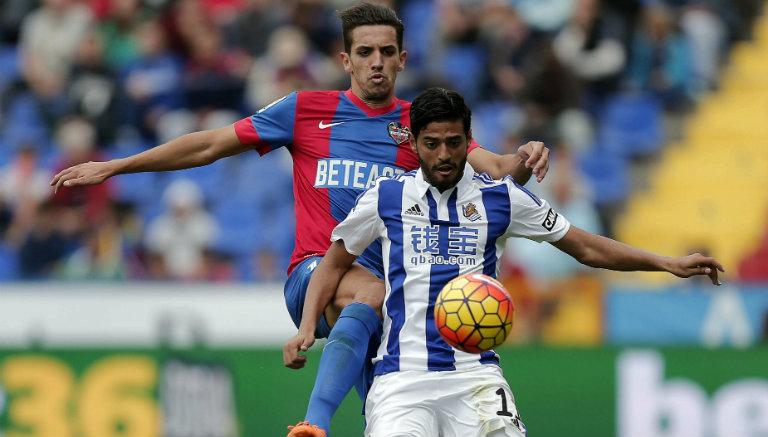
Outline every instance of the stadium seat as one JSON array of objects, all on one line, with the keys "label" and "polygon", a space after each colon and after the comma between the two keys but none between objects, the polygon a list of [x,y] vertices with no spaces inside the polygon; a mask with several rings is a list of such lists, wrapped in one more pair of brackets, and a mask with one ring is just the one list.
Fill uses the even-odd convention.
[{"label": "stadium seat", "polygon": [[520,108],[508,102],[498,101],[477,105],[472,111],[473,118],[472,123],[472,134],[476,141],[488,150],[498,153],[505,153],[498,148],[502,147],[506,134],[523,123],[523,115]]},{"label": "stadium seat", "polygon": [[14,46],[1,45],[0,48],[0,91],[1,91],[19,77],[19,68],[17,48]]},{"label": "stadium seat", "polygon": [[11,102],[5,115],[3,122],[3,135],[11,147],[17,147],[23,144],[32,144],[39,148],[47,148],[49,145],[49,134],[38,109],[38,103],[30,94],[20,94]]},{"label": "stadium seat", "polygon": [[443,78],[449,82],[451,86],[461,93],[467,102],[471,103],[478,100],[480,93],[486,66],[486,53],[479,45],[469,44],[447,46],[442,55],[442,60],[440,72]]},{"label": "stadium seat", "polygon": [[623,201],[630,192],[630,182],[628,176],[629,168],[625,159],[613,150],[598,144],[578,157],[578,165],[582,172],[588,179],[592,188],[594,202],[598,205],[605,205]]},{"label": "stadium seat", "polygon": [[18,261],[16,252],[5,244],[0,243],[0,282],[12,281],[18,279]]},{"label": "stadium seat", "polygon": [[212,213],[219,227],[219,234],[213,248],[218,251],[235,256],[247,255],[252,253],[256,244],[260,227],[254,205],[250,200],[239,198],[227,198],[213,208]]},{"label": "stadium seat", "polygon": [[658,152],[663,145],[664,133],[662,122],[662,110],[658,101],[648,94],[634,93],[614,95],[606,104],[599,119],[598,138],[603,145],[614,150],[626,157],[637,158],[649,156]]},{"label": "stadium seat", "polygon": [[433,24],[436,13],[435,1],[430,0],[418,0],[405,3],[402,9],[402,20],[405,27],[409,30],[404,35],[405,40],[404,44],[408,51],[408,70],[422,70],[426,67],[429,51],[435,37]]}]

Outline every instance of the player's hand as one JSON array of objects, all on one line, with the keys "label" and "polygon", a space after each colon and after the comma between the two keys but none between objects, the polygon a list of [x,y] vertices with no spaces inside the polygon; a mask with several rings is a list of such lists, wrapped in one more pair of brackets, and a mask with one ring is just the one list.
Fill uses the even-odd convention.
[{"label": "player's hand", "polygon": [[101,183],[108,178],[115,174],[114,165],[111,161],[103,162],[98,162],[90,161],[90,162],[79,164],[63,170],[54,176],[50,183],[56,193],[60,187],[71,187],[87,185],[93,185]]},{"label": "player's hand", "polygon": [[532,169],[532,173],[536,178],[537,182],[541,182],[544,178],[548,170],[550,150],[542,142],[536,141],[531,141],[518,148],[517,152],[520,157],[525,160],[525,166]]},{"label": "player's hand", "polygon": [[718,278],[718,271],[724,272],[722,265],[714,258],[705,256],[699,253],[695,253],[690,255],[672,260],[669,272],[681,278],[686,278],[699,275],[707,275],[714,285],[722,285]]},{"label": "player's hand", "polygon": [[283,357],[285,366],[294,369],[301,369],[306,363],[307,357],[299,353],[305,352],[314,344],[315,340],[314,333],[304,333],[300,330],[299,333],[289,340],[285,345],[283,349]]}]

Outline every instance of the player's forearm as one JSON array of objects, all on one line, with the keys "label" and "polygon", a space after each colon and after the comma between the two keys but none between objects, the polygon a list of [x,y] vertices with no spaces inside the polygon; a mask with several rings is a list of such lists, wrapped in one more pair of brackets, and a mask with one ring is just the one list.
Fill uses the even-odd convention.
[{"label": "player's forearm", "polygon": [[187,134],[135,155],[113,161],[114,165],[114,175],[128,173],[167,171],[183,169],[201,166],[208,164],[218,159],[212,151],[213,135],[210,131],[205,131]]},{"label": "player's forearm", "polygon": [[573,228],[577,231],[584,234],[575,247],[567,251],[583,264],[593,267],[619,271],[670,271],[670,263],[672,258],[659,255],[627,245],[627,244],[598,235],[587,233],[579,229]]},{"label": "player's forearm", "polygon": [[468,154],[468,162],[477,172],[486,173],[494,179],[501,179],[507,176],[511,176],[517,184],[524,185],[529,180],[532,174],[532,168],[526,167],[526,158],[518,153],[512,154],[499,155],[478,147]]},{"label": "player's forearm", "polygon": [[495,179],[500,179],[508,175],[512,177],[514,181],[520,185],[526,185],[532,174],[532,168],[528,168],[525,164],[525,159],[518,154],[506,154],[500,156],[499,163],[498,175],[490,175]]},{"label": "player's forearm", "polygon": [[344,268],[343,266],[335,265],[326,257],[320,263],[313,274],[310,280],[305,298],[304,306],[302,314],[302,319],[299,330],[313,334],[322,314],[324,313],[325,309],[331,302],[342,277],[349,267]]}]

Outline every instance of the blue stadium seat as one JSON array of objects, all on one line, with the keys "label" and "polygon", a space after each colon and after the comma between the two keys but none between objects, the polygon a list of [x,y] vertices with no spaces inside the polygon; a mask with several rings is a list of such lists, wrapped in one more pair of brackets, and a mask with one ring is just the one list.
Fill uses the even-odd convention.
[{"label": "blue stadium seat", "polygon": [[458,45],[448,46],[443,53],[440,74],[458,91],[464,96],[468,103],[476,101],[480,96],[481,87],[486,71],[486,54],[481,46],[473,44]]},{"label": "blue stadium seat", "polygon": [[159,205],[162,203],[162,192],[163,188],[155,173],[136,173],[121,175],[111,179],[113,185],[115,196],[118,200],[136,204],[141,209],[148,205],[154,204]]},{"label": "blue stadium seat", "polygon": [[624,157],[612,150],[598,145],[587,151],[578,157],[579,168],[591,184],[595,205],[606,205],[623,201],[630,192],[630,181],[628,177],[629,167]]},{"label": "blue stadium seat", "polygon": [[625,93],[611,97],[604,107],[599,120],[598,140],[605,146],[612,149],[626,157],[635,158],[650,156],[654,154],[662,147],[664,139],[664,131],[662,121],[662,109],[660,104],[653,96],[643,93]]},{"label": "blue stadium seat", "polygon": [[226,198],[213,208],[212,213],[219,227],[219,234],[214,245],[214,249],[234,256],[247,255],[253,252],[257,244],[259,228],[258,216],[255,210],[255,205],[247,199],[237,198]]},{"label": "blue stadium seat", "polygon": [[16,252],[11,248],[4,244],[0,243],[0,282],[12,281],[18,279],[18,261]]},{"label": "blue stadium seat", "polygon": [[19,77],[20,74],[18,58],[18,54],[16,46],[2,45],[0,48],[0,91],[10,84]]},{"label": "blue stadium seat", "polygon": [[472,109],[472,132],[474,139],[486,149],[498,153],[504,153],[498,149],[502,146],[506,135],[520,125],[523,121],[523,114],[519,107],[511,103],[502,101],[496,101],[478,105]]},{"label": "blue stadium seat", "polygon": [[406,2],[401,11],[401,17],[404,25],[408,30],[404,35],[405,40],[404,44],[408,52],[408,67],[409,71],[422,70],[425,66],[427,60],[427,56],[435,36],[434,27],[432,24],[434,22],[436,5],[432,0],[417,0]]},{"label": "blue stadium seat", "polygon": [[41,149],[50,146],[49,133],[44,123],[38,108],[38,103],[31,94],[20,94],[11,102],[4,116],[3,125],[3,135],[9,144],[13,147],[17,147],[24,144],[32,144]]}]

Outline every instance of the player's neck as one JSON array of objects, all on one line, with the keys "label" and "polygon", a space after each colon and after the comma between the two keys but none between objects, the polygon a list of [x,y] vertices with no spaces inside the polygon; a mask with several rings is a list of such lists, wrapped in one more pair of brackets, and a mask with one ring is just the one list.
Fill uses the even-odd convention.
[{"label": "player's neck", "polygon": [[388,106],[392,104],[394,98],[394,94],[390,94],[382,98],[372,98],[368,96],[360,90],[353,86],[352,85],[351,90],[354,95],[368,107],[374,109],[383,108]]}]

